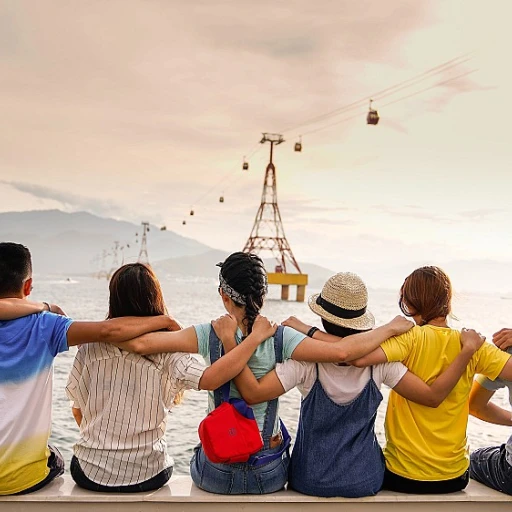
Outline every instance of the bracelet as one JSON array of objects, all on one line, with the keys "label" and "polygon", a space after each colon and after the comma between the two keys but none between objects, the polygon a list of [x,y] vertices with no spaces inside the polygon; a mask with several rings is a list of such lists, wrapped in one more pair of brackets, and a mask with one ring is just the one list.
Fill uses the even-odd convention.
[{"label": "bracelet", "polygon": [[49,303],[44,301],[41,302],[48,308],[48,312],[51,312],[51,307]]},{"label": "bracelet", "polygon": [[320,329],[318,327],[312,326],[307,333],[307,335],[308,337],[313,338],[314,334]]}]

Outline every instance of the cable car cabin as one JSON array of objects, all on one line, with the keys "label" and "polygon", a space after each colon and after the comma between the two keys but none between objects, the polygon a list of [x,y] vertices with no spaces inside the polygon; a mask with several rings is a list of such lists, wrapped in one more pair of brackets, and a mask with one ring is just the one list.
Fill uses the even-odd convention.
[{"label": "cable car cabin", "polygon": [[161,227],[160,230],[162,231],[166,231],[167,229],[165,225]]},{"label": "cable car cabin", "polygon": [[367,124],[372,125],[377,125],[379,121],[380,118],[378,114],[378,111],[373,109],[370,109],[367,115]]},{"label": "cable car cabin", "polygon": [[183,220],[182,223],[182,225],[186,225],[186,220]]},{"label": "cable car cabin", "polygon": [[296,142],[294,147],[294,151],[297,152],[301,152],[302,150],[302,146],[301,142]]},{"label": "cable car cabin", "polygon": [[246,163],[244,160],[243,165],[242,169],[244,170],[248,170],[249,169],[249,165],[247,161]]},{"label": "cable car cabin", "polygon": [[224,201],[224,197],[222,196],[220,196],[219,201],[221,203],[225,202]]},{"label": "cable car cabin", "polygon": [[194,210],[190,210],[190,216],[193,216],[194,214]]},{"label": "cable car cabin", "polygon": [[372,104],[373,100],[371,99],[370,98],[369,105],[369,111],[367,115],[367,124],[372,125],[377,125],[379,121],[379,118],[378,111],[372,108]]}]

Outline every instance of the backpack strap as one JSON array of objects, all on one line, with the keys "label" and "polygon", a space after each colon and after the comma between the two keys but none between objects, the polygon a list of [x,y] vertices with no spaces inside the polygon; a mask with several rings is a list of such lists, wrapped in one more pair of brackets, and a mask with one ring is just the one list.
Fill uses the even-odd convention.
[{"label": "backpack strap", "polygon": [[[217,336],[212,325],[211,328],[209,338],[209,346],[210,364],[213,365],[218,359],[224,355],[224,351],[223,346],[220,340]],[[216,409],[218,407],[222,404],[220,403],[229,401],[230,387],[230,380],[220,387],[214,390],[214,403]]]},{"label": "backpack strap", "polygon": [[[268,448],[270,439],[272,436],[275,423],[278,405],[278,399],[276,398],[267,403],[262,434],[265,449]],[[274,347],[276,364],[283,362],[283,339],[284,327],[279,325],[274,336]]]}]

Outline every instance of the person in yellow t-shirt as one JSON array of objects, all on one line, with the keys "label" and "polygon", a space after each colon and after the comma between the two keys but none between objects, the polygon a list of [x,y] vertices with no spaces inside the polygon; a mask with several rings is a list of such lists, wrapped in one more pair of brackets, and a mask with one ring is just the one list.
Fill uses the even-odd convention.
[{"label": "person in yellow t-shirt", "polygon": [[[391,391],[389,398],[385,422],[386,442],[384,453],[386,461],[386,470],[383,488],[395,491],[420,494],[431,494],[455,492],[465,488],[469,480],[469,460],[466,433],[469,410],[468,399],[475,374],[482,374],[493,380],[497,378],[512,379],[512,358],[490,343],[485,343],[473,356],[459,382],[440,406],[434,409],[414,403]],[[452,287],[448,276],[438,267],[428,266],[417,269],[405,279],[400,291],[399,306],[405,315],[413,318],[417,325],[404,334],[389,339],[369,355],[356,361],[356,366],[367,366],[385,362],[400,361],[411,371],[428,384],[438,377],[461,351],[460,332],[448,326],[447,319],[451,312]]]}]

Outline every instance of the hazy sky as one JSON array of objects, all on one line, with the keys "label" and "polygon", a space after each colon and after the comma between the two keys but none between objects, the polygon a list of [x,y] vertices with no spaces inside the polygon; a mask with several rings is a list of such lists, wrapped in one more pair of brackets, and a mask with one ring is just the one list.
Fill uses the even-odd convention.
[{"label": "hazy sky", "polygon": [[[138,222],[146,219],[217,248],[241,250],[249,234],[259,203],[268,147],[257,144],[263,132],[283,131],[287,142],[275,149],[279,199],[285,230],[296,258],[341,270],[375,273],[425,263],[443,264],[455,260],[512,261],[511,229],[512,157],[509,123],[511,20],[512,6],[508,0],[478,0],[294,1],[60,0],[1,0],[0,5],[0,106],[2,113],[0,144],[0,211],[55,208],[84,211]],[[288,128],[373,94],[470,51],[469,61],[375,103],[382,118],[378,126],[366,126],[364,108],[289,131]],[[386,107],[387,103],[474,69],[469,75]],[[242,157],[255,149],[248,174],[241,171]],[[293,153],[293,143],[303,134],[303,153]],[[512,274],[503,276],[502,289],[512,290]],[[331,123],[332,127],[308,134]],[[193,206],[196,216],[187,216]]]}]

